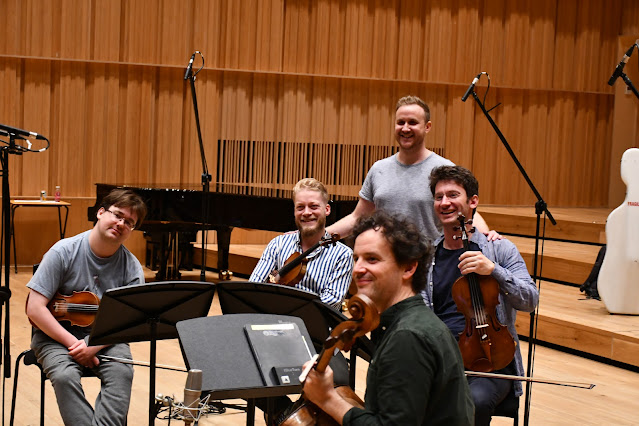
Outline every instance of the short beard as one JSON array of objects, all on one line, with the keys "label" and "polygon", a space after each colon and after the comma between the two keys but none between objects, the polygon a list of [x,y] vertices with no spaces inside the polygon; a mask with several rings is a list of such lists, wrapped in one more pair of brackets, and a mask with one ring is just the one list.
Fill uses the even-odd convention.
[{"label": "short beard", "polygon": [[323,218],[318,218],[317,224],[311,228],[302,228],[301,223],[302,222],[298,222],[297,225],[299,231],[302,238],[306,238],[315,236],[319,233],[323,233],[325,229],[326,220],[324,216]]}]

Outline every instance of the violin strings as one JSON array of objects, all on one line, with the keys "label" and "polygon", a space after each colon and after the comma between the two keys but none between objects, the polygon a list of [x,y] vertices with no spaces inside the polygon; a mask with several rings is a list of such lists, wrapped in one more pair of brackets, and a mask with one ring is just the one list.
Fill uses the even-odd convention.
[{"label": "violin strings", "polygon": [[83,304],[56,303],[54,303],[54,310],[58,312],[61,311],[84,311],[88,312],[97,311],[99,305]]}]

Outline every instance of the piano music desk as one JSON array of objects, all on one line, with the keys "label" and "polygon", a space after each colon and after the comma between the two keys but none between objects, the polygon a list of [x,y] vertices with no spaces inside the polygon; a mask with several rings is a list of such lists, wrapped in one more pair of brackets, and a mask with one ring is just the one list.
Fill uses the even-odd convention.
[{"label": "piano music desk", "polygon": [[[63,239],[66,231],[68,217],[69,207],[71,203],[63,201],[51,201],[47,200],[43,201],[39,200],[10,200],[11,210],[11,235],[13,242],[15,273],[17,273],[17,256],[15,234],[15,228],[14,224],[15,212],[19,207],[53,207],[57,208],[58,214],[60,239]],[[63,225],[60,208],[65,208],[65,214],[64,223]]]}]

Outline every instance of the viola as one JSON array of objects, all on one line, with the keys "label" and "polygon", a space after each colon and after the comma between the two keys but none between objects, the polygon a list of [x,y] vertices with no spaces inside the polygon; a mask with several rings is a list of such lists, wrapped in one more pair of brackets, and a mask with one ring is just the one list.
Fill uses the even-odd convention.
[{"label": "viola", "polygon": [[339,239],[339,234],[333,234],[329,237],[324,237],[317,243],[302,253],[298,253],[296,252],[290,255],[281,269],[272,271],[269,275],[267,279],[269,283],[293,286],[301,281],[306,271],[306,265],[308,261],[307,256],[321,246],[335,244]]},{"label": "viola", "polygon": [[[475,371],[489,372],[501,369],[507,366],[514,358],[516,343],[505,325],[501,324],[497,318],[496,307],[499,303],[499,283],[492,276],[482,276],[475,273],[471,273],[460,278],[452,285],[452,296],[459,312],[463,313],[465,320],[465,328],[459,339],[459,345],[465,368]],[[462,239],[465,251],[469,250],[469,243],[466,227],[467,223],[465,217],[460,214],[458,218],[460,225]]]},{"label": "viola", "polygon": [[[352,319],[344,321],[334,328],[331,334],[326,340],[323,348],[314,367],[318,372],[324,372],[336,349],[350,351],[355,339],[376,328],[379,324],[379,314],[373,302],[366,296],[362,294],[356,294],[349,300],[348,309]],[[291,407],[289,416],[278,425],[282,426],[315,425],[339,425],[334,419],[305,398],[303,392],[301,396]],[[358,407],[363,408],[364,403],[349,386],[340,386],[335,389],[341,397]]]},{"label": "viola", "polygon": [[[72,325],[84,327],[90,326],[94,322],[99,306],[100,301],[97,295],[88,291],[83,291],[75,292],[71,295],[63,295],[58,292],[54,295],[47,305],[47,307],[53,316],[58,321],[69,321]],[[37,328],[37,326],[30,320],[31,324]]]}]

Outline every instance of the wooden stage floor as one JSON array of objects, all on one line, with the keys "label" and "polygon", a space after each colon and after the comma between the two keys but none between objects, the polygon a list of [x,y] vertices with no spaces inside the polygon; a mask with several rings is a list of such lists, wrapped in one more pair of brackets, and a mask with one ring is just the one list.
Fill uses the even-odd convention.
[{"label": "wooden stage floor", "polygon": [[[628,425],[637,424],[639,409],[639,373],[633,372],[537,345],[534,376],[541,378],[594,383],[596,388],[588,390],[541,384],[533,384],[530,425]],[[10,283],[13,293],[11,300],[11,353],[14,360],[20,352],[29,347],[30,326],[24,313],[26,285],[31,275],[25,266],[17,275],[12,274]],[[20,372],[16,419],[16,425],[38,425],[39,401],[39,371],[36,367],[23,365]],[[130,425],[147,424],[149,371],[144,367],[135,367],[135,372],[129,421]],[[158,370],[156,392],[182,399],[186,373]],[[158,363],[183,367],[184,364],[177,339],[158,341]],[[246,420],[244,412],[229,409],[225,414],[209,415],[200,421],[199,425],[244,425]],[[62,425],[51,386],[47,382],[45,410],[47,425]],[[366,362],[358,360],[356,390],[362,397],[365,389]],[[147,361],[149,354],[149,343],[132,343],[133,358]],[[5,420],[8,424],[13,378],[6,379],[4,386]],[[100,384],[96,378],[85,378],[83,383],[90,401],[94,400]],[[208,315],[220,315],[220,309],[216,298]],[[499,425],[513,424],[511,419],[495,418],[492,424]],[[184,274],[183,279],[197,279],[199,271]],[[256,414],[256,424],[263,425],[262,413],[258,410]],[[525,358],[527,351],[527,344],[523,341],[521,349]],[[520,413],[520,424],[523,424],[523,398]],[[157,425],[168,424],[168,420],[156,420]],[[209,280],[213,281],[217,274],[208,273]],[[147,271],[149,278],[154,274]],[[226,401],[238,403],[243,401]]]}]

